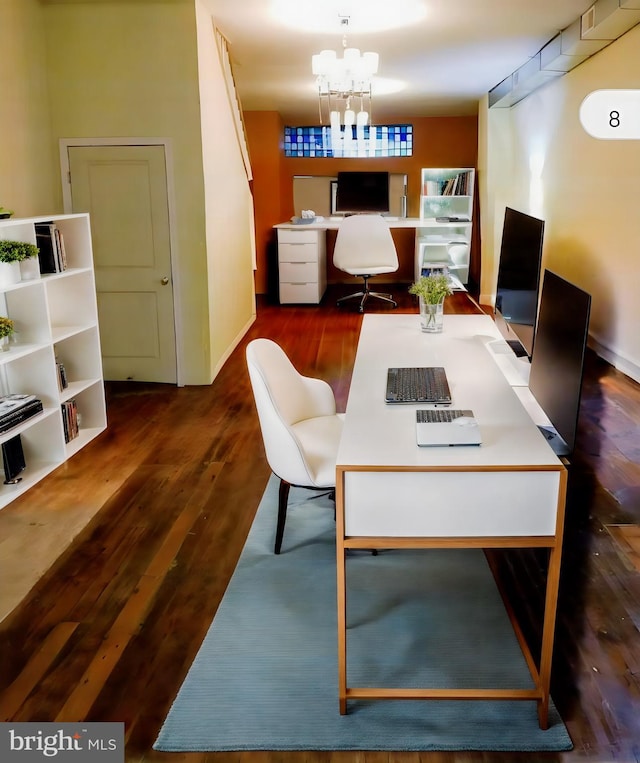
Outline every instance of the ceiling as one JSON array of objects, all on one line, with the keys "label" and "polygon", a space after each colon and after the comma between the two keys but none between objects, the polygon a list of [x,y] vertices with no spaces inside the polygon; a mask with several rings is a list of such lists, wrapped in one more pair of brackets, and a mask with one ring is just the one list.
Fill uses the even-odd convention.
[{"label": "ceiling", "polygon": [[[208,0],[216,23],[229,42],[236,81],[243,110],[277,110],[290,124],[318,123],[318,103],[310,56],[325,48],[342,49],[343,28],[339,16],[348,16],[347,45],[380,53],[379,82],[374,82],[373,118],[378,122],[392,117],[462,115],[477,114],[478,99],[537,53],[553,36],[576,20],[591,6],[594,0]],[[387,23],[398,23],[400,12],[413,6],[423,15],[399,27],[363,32],[363,26],[374,24],[376,8],[393,12]],[[397,92],[382,94],[384,84],[399,87]],[[295,28],[296,23],[309,27],[318,24],[325,29]],[[280,8],[281,18],[274,16],[274,6]]]}]

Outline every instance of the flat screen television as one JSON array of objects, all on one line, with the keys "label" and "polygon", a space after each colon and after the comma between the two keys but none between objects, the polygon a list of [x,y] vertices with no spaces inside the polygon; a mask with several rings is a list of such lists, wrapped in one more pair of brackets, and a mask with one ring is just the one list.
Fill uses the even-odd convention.
[{"label": "flat screen television", "polygon": [[339,213],[348,213],[367,212],[388,213],[390,208],[389,173],[381,171],[344,171],[337,174],[337,182],[335,211]]},{"label": "flat screen television", "polygon": [[530,366],[529,389],[551,422],[551,426],[540,427],[557,455],[569,455],[574,451],[581,395],[585,353],[587,345],[591,298],[588,293],[549,270],[545,270],[544,274],[535,342]]},{"label": "flat screen television", "polygon": [[532,356],[537,313],[539,284],[544,230],[544,221],[514,209],[507,207],[505,213],[500,253],[496,293],[495,314],[496,325],[517,356]]}]

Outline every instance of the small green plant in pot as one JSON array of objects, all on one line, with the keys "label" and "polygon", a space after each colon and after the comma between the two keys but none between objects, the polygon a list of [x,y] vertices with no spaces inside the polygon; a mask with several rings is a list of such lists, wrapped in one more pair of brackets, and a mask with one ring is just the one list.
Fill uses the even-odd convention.
[{"label": "small green plant in pot", "polygon": [[5,240],[0,240],[0,286],[7,286],[23,280],[29,280],[39,277],[38,247],[31,243],[19,241]]},{"label": "small green plant in pot", "polygon": [[32,257],[37,257],[39,251],[38,247],[31,243],[25,242],[6,240],[0,240],[0,262],[8,263],[15,262],[19,262]]},{"label": "small green plant in pot", "polygon": [[422,277],[410,286],[409,292],[419,297],[420,305],[421,327],[423,331],[430,333],[438,333],[442,331],[443,325],[443,304],[445,297],[452,293],[450,282],[447,275],[440,273]]},{"label": "small green plant in pot", "polygon": [[0,316],[0,350],[7,350],[9,340],[15,330],[15,325],[13,320],[5,316]]}]

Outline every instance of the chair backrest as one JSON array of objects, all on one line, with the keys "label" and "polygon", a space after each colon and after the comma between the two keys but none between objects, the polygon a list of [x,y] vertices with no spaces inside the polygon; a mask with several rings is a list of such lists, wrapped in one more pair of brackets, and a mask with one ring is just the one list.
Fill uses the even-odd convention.
[{"label": "chair backrest", "polygon": [[300,447],[291,429],[292,425],[304,420],[318,416],[333,415],[335,411],[335,399],[329,385],[324,381],[300,375],[280,346],[272,340],[261,338],[249,342],[246,351],[247,365],[259,419],[267,460],[272,471],[279,477],[293,484],[302,486],[314,484]]},{"label": "chair backrest", "polygon": [[395,246],[388,223],[379,215],[362,214],[346,217],[339,225],[334,249],[333,260],[335,266],[340,269],[359,267],[387,267],[398,269],[398,259]]}]

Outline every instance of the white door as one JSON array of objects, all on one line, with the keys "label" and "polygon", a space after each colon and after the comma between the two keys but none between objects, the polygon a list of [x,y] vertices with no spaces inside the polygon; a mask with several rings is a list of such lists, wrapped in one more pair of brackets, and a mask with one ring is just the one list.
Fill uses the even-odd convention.
[{"label": "white door", "polygon": [[89,212],[91,221],[99,321],[105,379],[177,383],[175,323],[171,265],[170,229],[165,150],[163,145],[105,145],[101,146],[67,146],[73,212]]}]

